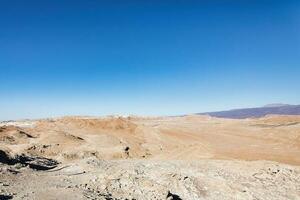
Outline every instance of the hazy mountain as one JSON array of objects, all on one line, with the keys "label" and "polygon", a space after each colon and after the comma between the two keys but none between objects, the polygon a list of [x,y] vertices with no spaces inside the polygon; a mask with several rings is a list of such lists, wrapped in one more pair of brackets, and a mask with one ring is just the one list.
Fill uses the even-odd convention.
[{"label": "hazy mountain", "polygon": [[262,117],[266,115],[272,114],[283,115],[300,115],[300,105],[277,104],[276,104],[270,104],[263,107],[252,108],[236,109],[225,111],[210,112],[204,113],[198,113],[201,114],[206,114],[214,117],[231,118],[236,119],[251,118]]},{"label": "hazy mountain", "polygon": [[287,106],[291,106],[288,104],[277,103],[273,104],[268,104],[263,107],[278,107]]}]

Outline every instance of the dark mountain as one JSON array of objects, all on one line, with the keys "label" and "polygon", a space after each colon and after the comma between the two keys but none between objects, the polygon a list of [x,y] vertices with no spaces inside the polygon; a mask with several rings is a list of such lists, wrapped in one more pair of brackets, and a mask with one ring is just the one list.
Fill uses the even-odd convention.
[{"label": "dark mountain", "polygon": [[271,104],[263,107],[251,108],[237,109],[225,111],[201,113],[198,114],[204,114],[209,115],[214,117],[229,118],[237,119],[252,118],[262,117],[266,115],[272,114],[283,115],[300,115],[300,105],[296,105],[278,104]]}]

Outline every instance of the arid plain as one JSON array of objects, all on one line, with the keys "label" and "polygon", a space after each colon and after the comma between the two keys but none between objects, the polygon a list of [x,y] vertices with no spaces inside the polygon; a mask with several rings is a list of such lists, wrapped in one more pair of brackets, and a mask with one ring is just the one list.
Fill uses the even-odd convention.
[{"label": "arid plain", "polygon": [[179,117],[105,117],[101,118],[85,117],[67,117],[51,119],[2,122],[0,126],[0,148],[2,159],[0,174],[0,191],[3,199],[154,199],[300,199],[300,116],[287,116],[271,115],[260,118],[246,119],[228,119],[218,118],[202,115],[190,115]]}]

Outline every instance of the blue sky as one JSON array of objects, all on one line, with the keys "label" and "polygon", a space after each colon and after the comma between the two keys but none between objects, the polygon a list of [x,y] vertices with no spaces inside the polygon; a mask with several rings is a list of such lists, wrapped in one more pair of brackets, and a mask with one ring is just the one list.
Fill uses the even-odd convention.
[{"label": "blue sky", "polygon": [[156,115],[171,115],[228,109],[232,108],[261,106],[265,104],[278,102],[296,104],[300,104],[300,1],[229,0],[169,1],[103,1],[99,0],[51,1],[27,1],[1,0],[0,8],[0,120],[48,117],[66,115],[98,115],[121,114]]}]

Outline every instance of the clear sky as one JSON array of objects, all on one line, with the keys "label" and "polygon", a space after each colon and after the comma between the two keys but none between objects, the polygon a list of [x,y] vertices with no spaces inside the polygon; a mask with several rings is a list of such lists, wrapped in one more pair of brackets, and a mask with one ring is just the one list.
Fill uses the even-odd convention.
[{"label": "clear sky", "polygon": [[261,106],[270,103],[281,103],[300,104],[300,1],[277,0],[200,0],[196,1],[182,0],[125,1],[77,0],[44,0],[30,1],[0,0],[0,120],[47,117],[66,115],[97,115],[120,114],[157,115],[171,115],[228,109],[232,108]]}]

